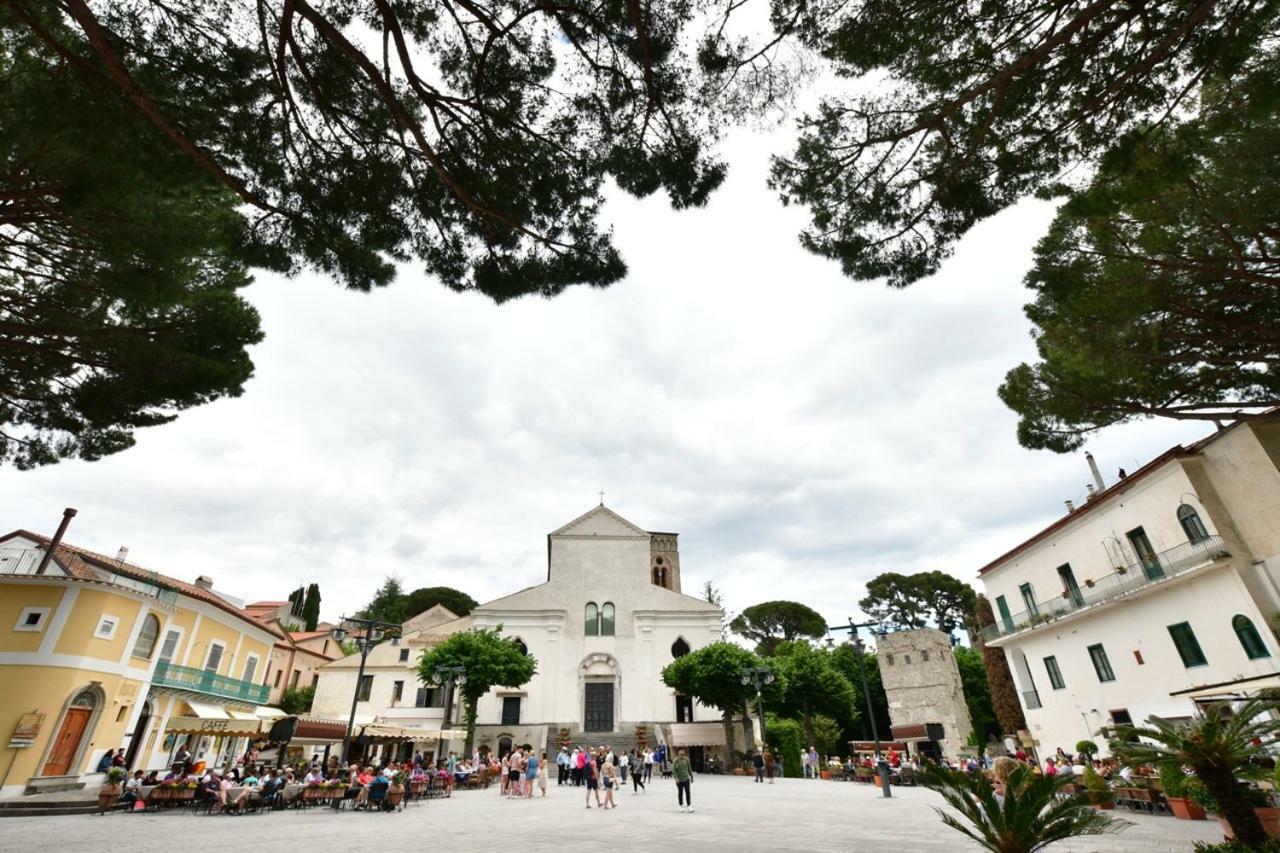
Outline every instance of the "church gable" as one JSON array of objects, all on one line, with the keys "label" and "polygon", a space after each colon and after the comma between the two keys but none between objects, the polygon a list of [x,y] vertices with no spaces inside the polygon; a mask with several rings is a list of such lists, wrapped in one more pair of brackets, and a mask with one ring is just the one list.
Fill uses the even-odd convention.
[{"label": "church gable", "polygon": [[593,509],[550,534],[552,537],[571,536],[602,536],[636,538],[649,538],[650,534],[620,516],[601,504]]}]

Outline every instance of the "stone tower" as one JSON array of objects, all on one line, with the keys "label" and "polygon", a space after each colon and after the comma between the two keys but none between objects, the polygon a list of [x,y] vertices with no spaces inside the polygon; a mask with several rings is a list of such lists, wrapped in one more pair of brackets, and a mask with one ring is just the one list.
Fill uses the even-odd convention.
[{"label": "stone tower", "polygon": [[943,729],[943,739],[937,743],[945,756],[953,761],[963,752],[973,752],[967,745],[972,729],[959,671],[948,635],[936,629],[925,628],[891,633],[879,638],[877,645],[878,664],[886,694],[891,723],[896,731],[908,726],[917,727],[940,723]]},{"label": "stone tower", "polygon": [[651,532],[651,552],[650,556],[651,582],[656,585],[664,587],[678,593],[681,592],[680,571],[678,548],[678,533]]}]

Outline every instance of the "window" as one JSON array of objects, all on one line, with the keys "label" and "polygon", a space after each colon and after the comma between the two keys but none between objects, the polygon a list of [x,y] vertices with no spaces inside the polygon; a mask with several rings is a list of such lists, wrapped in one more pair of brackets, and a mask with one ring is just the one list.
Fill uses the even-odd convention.
[{"label": "window", "polygon": [[1065,684],[1057,661],[1055,656],[1049,656],[1044,658],[1044,662],[1050,683],[1052,688],[1056,690],[1065,688]]},{"label": "window", "polygon": [[1209,539],[1208,531],[1194,508],[1182,503],[1177,510],[1177,518],[1190,543],[1195,544]]},{"label": "window", "polygon": [[680,658],[690,653],[690,646],[681,636],[672,644],[671,653],[673,658]]},{"label": "window", "polygon": [[370,698],[374,676],[366,675],[360,677],[357,690],[357,701],[368,701]]},{"label": "window", "polygon": [[405,648],[399,650],[399,661],[403,663],[404,662],[408,662],[410,650]]},{"label": "window", "polygon": [[279,687],[281,683],[283,674],[283,669],[277,670],[274,682],[274,687]]},{"label": "window", "polygon": [[1095,671],[1100,682],[1109,682],[1115,680],[1115,675],[1112,669],[1107,656],[1105,650],[1101,644],[1096,644],[1088,647],[1088,652],[1094,667]]},{"label": "window", "polygon": [[224,646],[220,643],[214,642],[209,648],[206,661],[204,668],[207,671],[216,672],[219,668],[224,651]]},{"label": "window", "polygon": [[1061,580],[1066,598],[1076,607],[1080,607],[1084,605],[1084,600],[1083,595],[1074,576],[1073,570],[1069,563],[1058,567],[1057,571]]},{"label": "window", "polygon": [[120,621],[118,617],[110,615],[103,615],[99,620],[94,632],[94,637],[109,640],[113,639]]},{"label": "window", "polygon": [[519,725],[521,699],[517,696],[508,696],[503,698],[501,723],[505,726],[510,726]]},{"label": "window", "polygon": [[1257,659],[1269,657],[1269,653],[1253,623],[1249,618],[1243,615],[1236,615],[1232,621],[1232,626],[1246,654],[1249,659]]},{"label": "window", "polygon": [[894,665],[894,654],[886,654],[885,658],[887,665],[892,666]]},{"label": "window", "polygon": [[167,631],[159,656],[161,662],[167,662],[171,661],[176,652],[177,645],[181,637],[181,633],[177,631]]},{"label": "window", "polygon": [[599,632],[599,607],[594,603],[588,603],[585,608],[584,625],[584,634],[587,636],[598,636]]},{"label": "window", "polygon": [[614,636],[615,632],[615,609],[613,604],[606,602],[601,609],[601,635],[606,636]]},{"label": "window", "polygon": [[38,632],[42,630],[51,610],[49,607],[27,607],[22,610],[13,630],[23,632]]},{"label": "window", "polygon": [[122,705],[118,710],[116,720],[116,722],[122,722],[125,718],[130,706]]},{"label": "window", "polygon": [[318,687],[318,683],[319,679],[318,673],[313,673],[310,686],[313,690]]},{"label": "window", "polygon": [[1169,633],[1184,665],[1189,668],[1206,665],[1207,661],[1188,622],[1182,622],[1168,627]]},{"label": "window", "polygon": [[[297,689],[301,674],[300,670],[294,669],[290,679],[290,689]],[[366,677],[371,679],[371,675]]]},{"label": "window", "polygon": [[921,658],[922,662],[927,662],[930,658],[930,654],[928,650],[921,650]]},{"label": "window", "polygon": [[421,687],[416,690],[415,707],[421,708],[432,707],[443,707],[443,692],[442,688],[431,688]]},{"label": "window", "polygon": [[996,606],[1006,633],[1012,633],[1014,629],[1014,625],[1010,611],[1005,596],[1001,595],[996,597]]},{"label": "window", "polygon": [[251,655],[246,658],[242,677],[242,681],[253,682],[259,660],[256,656]]},{"label": "window", "polygon": [[903,664],[911,664],[911,659],[910,654],[903,654]]},{"label": "window", "polygon": [[158,618],[153,614],[148,614],[144,619],[134,647],[131,653],[131,657],[148,660],[152,657],[159,634],[160,624]]},{"label": "window", "polygon": [[405,682],[402,680],[395,680],[393,684],[392,702],[395,703],[402,700],[404,687]]},{"label": "window", "polygon": [[1019,586],[1019,592],[1023,600],[1026,611],[1029,616],[1035,616],[1038,612],[1033,589],[1031,583],[1024,583]]}]

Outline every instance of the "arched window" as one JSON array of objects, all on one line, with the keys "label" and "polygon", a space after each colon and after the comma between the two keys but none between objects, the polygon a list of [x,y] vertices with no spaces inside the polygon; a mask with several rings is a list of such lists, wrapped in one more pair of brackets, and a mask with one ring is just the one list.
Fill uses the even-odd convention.
[{"label": "arched window", "polygon": [[1249,659],[1258,659],[1270,656],[1268,651],[1252,621],[1244,615],[1236,615],[1232,621],[1232,626],[1246,654]]},{"label": "arched window", "polygon": [[70,707],[91,709],[96,708],[98,701],[98,693],[92,688],[84,688],[71,700]]},{"label": "arched window", "polygon": [[674,658],[679,658],[689,654],[691,650],[689,645],[681,636],[671,645],[671,653]]},{"label": "arched window", "polygon": [[160,631],[160,624],[158,618],[153,614],[148,614],[145,618],[131,654],[132,657],[147,660],[151,659]]},{"label": "arched window", "polygon": [[1182,503],[1177,509],[1177,518],[1187,536],[1190,543],[1195,544],[1207,540],[1209,535],[1205,526],[1194,508]]},{"label": "arched window", "polygon": [[599,607],[593,602],[587,604],[585,609],[584,628],[584,632],[585,636],[599,636]]},{"label": "arched window", "polygon": [[607,602],[601,606],[601,625],[600,634],[603,636],[613,636],[615,633],[615,606],[611,603]]}]

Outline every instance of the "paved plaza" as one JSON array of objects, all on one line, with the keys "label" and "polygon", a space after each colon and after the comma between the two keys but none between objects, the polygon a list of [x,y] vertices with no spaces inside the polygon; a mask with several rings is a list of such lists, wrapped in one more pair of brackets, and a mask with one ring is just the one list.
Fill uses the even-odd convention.
[{"label": "paved plaza", "polygon": [[[647,794],[622,793],[616,811],[585,810],[581,789],[551,787],[546,800],[512,801],[500,799],[497,790],[458,792],[453,798],[412,804],[397,814],[335,812],[324,808],[233,816],[198,816],[176,813],[0,819],[0,851],[91,851],[106,848],[134,853],[169,853],[201,847],[218,850],[328,851],[366,849],[429,849],[441,842],[450,852],[516,850],[526,853],[582,851],[711,853],[753,851],[887,851],[902,853],[977,849],[960,834],[942,825],[932,809],[941,799],[923,788],[895,789],[893,799],[884,800],[874,787],[847,783],[784,780],[770,787],[743,778],[702,776],[693,785],[696,812],[684,815],[677,809],[673,782],[654,779]],[[1186,822],[1167,817],[1123,814],[1134,824],[1118,835],[1083,839],[1051,848],[1066,851],[1190,851],[1194,840],[1221,840],[1217,822]]]}]

